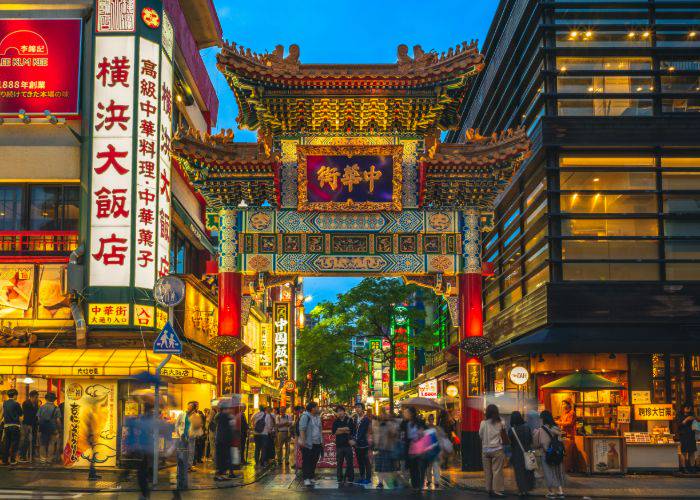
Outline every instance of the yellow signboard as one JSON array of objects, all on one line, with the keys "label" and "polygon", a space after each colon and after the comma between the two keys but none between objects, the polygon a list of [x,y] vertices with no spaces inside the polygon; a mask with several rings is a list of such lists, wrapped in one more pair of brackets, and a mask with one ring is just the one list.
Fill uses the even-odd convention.
[{"label": "yellow signboard", "polygon": [[156,309],[156,327],[158,330],[162,330],[165,326],[168,320],[168,313],[165,311],[161,309]]},{"label": "yellow signboard", "polygon": [[[95,381],[84,379],[67,379],[65,386],[65,414],[64,423],[63,464],[68,467],[88,467],[93,459],[96,466],[105,467],[115,467],[117,451],[117,381]],[[97,441],[91,443],[93,438]]]},{"label": "yellow signboard", "polygon": [[89,305],[88,324],[92,325],[109,326],[127,326],[129,323],[130,304],[104,304],[94,303]]},{"label": "yellow signboard", "polygon": [[651,391],[636,391],[632,390],[631,393],[631,403],[634,405],[647,404],[651,404]]},{"label": "yellow signboard", "polygon": [[629,424],[630,422],[630,418],[631,410],[630,406],[626,406],[622,405],[618,407],[618,424]]},{"label": "yellow signboard", "polygon": [[635,420],[644,421],[644,420],[649,421],[649,420],[656,421],[665,420],[670,421],[674,419],[674,412],[672,404],[638,404],[634,406],[634,416]]},{"label": "yellow signboard", "polygon": [[138,304],[134,304],[134,326],[139,327],[146,328],[150,328],[154,327],[155,323],[155,314],[154,307],[152,306]]}]

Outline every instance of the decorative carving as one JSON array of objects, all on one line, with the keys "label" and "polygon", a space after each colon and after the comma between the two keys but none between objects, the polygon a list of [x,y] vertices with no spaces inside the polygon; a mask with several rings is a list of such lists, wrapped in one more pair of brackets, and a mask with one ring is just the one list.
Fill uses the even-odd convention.
[{"label": "decorative carving", "polygon": [[480,215],[476,210],[469,210],[462,213],[462,252],[464,272],[469,273],[481,273],[481,244]]},{"label": "decorative carving", "polygon": [[251,295],[243,295],[241,298],[241,325],[245,327],[248,323],[251,308],[253,301]]},{"label": "decorative carving", "polygon": [[238,270],[238,236],[237,213],[236,209],[224,208],[219,211],[219,253],[218,266],[219,272],[234,272]]}]

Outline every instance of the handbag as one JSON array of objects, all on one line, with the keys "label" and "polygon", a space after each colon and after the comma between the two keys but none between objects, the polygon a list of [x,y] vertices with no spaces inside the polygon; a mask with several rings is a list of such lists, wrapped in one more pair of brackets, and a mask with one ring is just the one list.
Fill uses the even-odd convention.
[{"label": "handbag", "polygon": [[529,471],[535,471],[538,467],[537,460],[534,452],[530,450],[525,451],[523,446],[514,428],[513,430],[513,434],[522,452],[524,457],[524,461],[525,469]]}]

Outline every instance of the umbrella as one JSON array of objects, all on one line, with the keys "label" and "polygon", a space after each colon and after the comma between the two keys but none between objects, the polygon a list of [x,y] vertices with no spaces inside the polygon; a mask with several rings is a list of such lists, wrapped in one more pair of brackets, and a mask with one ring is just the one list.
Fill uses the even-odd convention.
[{"label": "umbrella", "polygon": [[542,389],[565,389],[577,391],[612,390],[621,390],[626,388],[601,376],[586,370],[581,370],[541,386]]},{"label": "umbrella", "polygon": [[430,411],[435,410],[441,410],[442,408],[435,400],[427,398],[421,397],[414,397],[399,402],[398,404],[402,406],[413,407],[417,409]]}]

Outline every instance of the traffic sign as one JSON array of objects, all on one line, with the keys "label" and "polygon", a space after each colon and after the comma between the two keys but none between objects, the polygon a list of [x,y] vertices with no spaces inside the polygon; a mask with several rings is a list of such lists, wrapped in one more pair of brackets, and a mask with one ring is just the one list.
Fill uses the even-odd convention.
[{"label": "traffic sign", "polygon": [[154,341],[153,352],[160,354],[182,354],[182,344],[170,322],[167,323]]},{"label": "traffic sign", "polygon": [[158,279],[154,288],[154,296],[156,300],[160,305],[168,307],[173,307],[179,304],[184,299],[185,293],[185,284],[180,278],[171,275],[167,275]]}]

